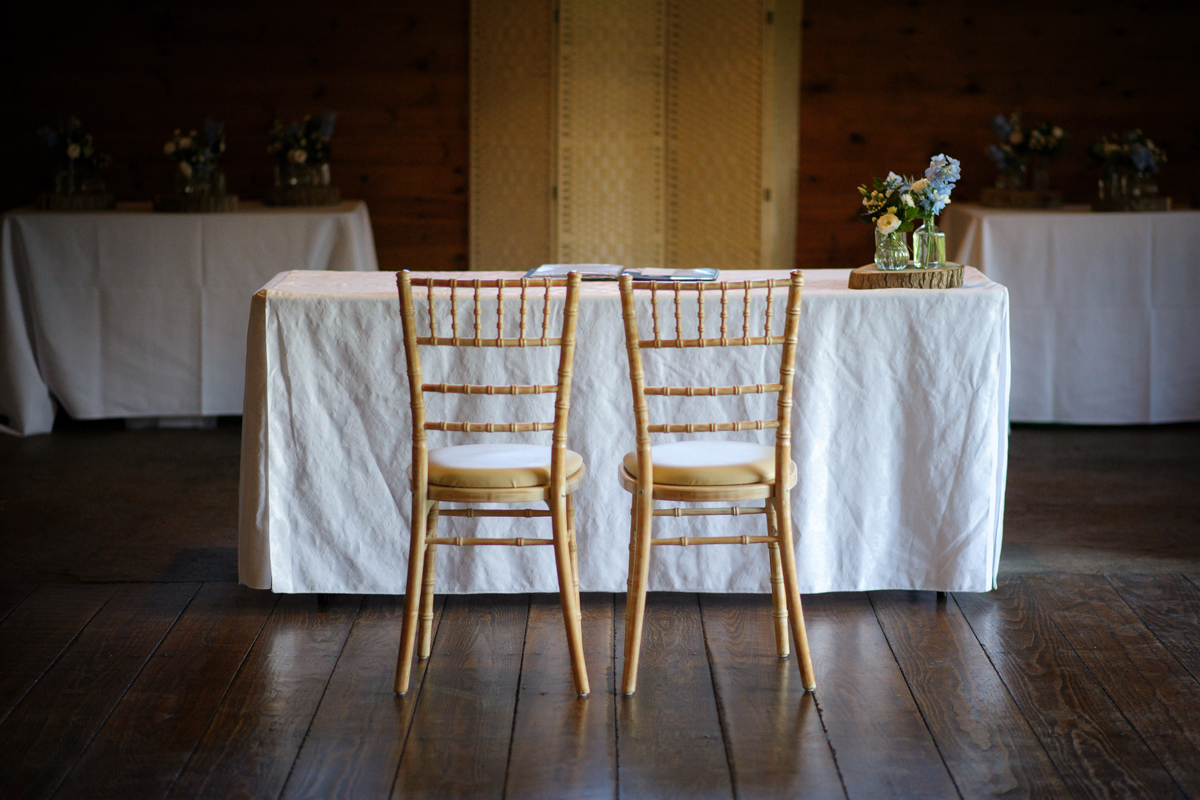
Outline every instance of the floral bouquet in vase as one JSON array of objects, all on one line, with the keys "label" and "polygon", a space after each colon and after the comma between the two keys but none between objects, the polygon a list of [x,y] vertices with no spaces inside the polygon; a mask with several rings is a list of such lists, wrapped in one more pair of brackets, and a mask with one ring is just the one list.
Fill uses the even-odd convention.
[{"label": "floral bouquet in vase", "polygon": [[901,199],[908,191],[910,181],[890,171],[885,179],[874,178],[870,185],[865,184],[858,187],[866,211],[859,216],[862,221],[874,225],[876,246],[874,262],[879,269],[904,269],[909,263],[909,253],[906,234],[914,228],[912,220],[915,215],[909,215],[911,204],[906,206]]},{"label": "floral bouquet in vase", "polygon": [[225,149],[224,124],[206,119],[202,136],[195,129],[183,134],[179,128],[175,130],[171,140],[164,145],[164,154],[177,165],[176,176],[176,187],[179,194],[208,194],[221,195],[225,193],[224,175],[215,168]]},{"label": "floral bouquet in vase", "polygon": [[1153,177],[1167,160],[1165,152],[1157,146],[1138,128],[1119,135],[1113,134],[1101,137],[1090,147],[1090,155],[1103,171],[1099,186],[1099,210],[1163,210],[1169,208],[1169,199],[1159,200],[1157,186]]},{"label": "floral bouquet in vase", "polygon": [[84,133],[80,119],[70,116],[56,127],[45,126],[38,131],[46,145],[49,157],[55,168],[54,194],[65,197],[81,194],[102,195],[105,187],[98,173],[112,164],[112,158],[107,154],[101,153],[95,149],[92,135]]},{"label": "floral bouquet in vase", "polygon": [[172,137],[163,147],[164,154],[176,165],[175,176],[176,194],[155,196],[154,205],[155,211],[178,212],[216,212],[237,210],[239,198],[234,194],[226,194],[225,174],[216,168],[219,160],[225,150],[224,124],[206,119],[202,133],[195,130],[184,133],[179,129],[175,130]]},{"label": "floral bouquet in vase", "polygon": [[316,117],[306,116],[299,122],[293,122],[286,125],[277,120],[273,125],[267,151],[276,159],[274,189],[267,199],[275,205],[320,205],[340,202],[340,197],[337,188],[331,185],[331,174],[329,161],[336,114],[328,111]]},{"label": "floral bouquet in vase", "polygon": [[902,269],[909,265],[906,233],[913,230],[916,220],[923,220],[923,225],[914,236],[913,266],[927,268],[944,266],[945,260],[945,234],[935,228],[935,218],[950,201],[950,195],[960,176],[960,161],[940,153],[932,159],[922,178],[914,180],[890,172],[886,179],[874,179],[872,186],[862,185],[859,189],[866,212],[860,215],[861,220],[876,225],[876,266],[882,269]]},{"label": "floral bouquet in vase", "polygon": [[913,216],[923,219],[923,226],[914,236],[914,265],[923,268],[943,267],[946,261],[945,234],[936,228],[935,219],[951,201],[951,194],[961,174],[960,161],[944,154],[938,154],[932,158],[923,178],[912,183],[906,195],[902,195],[901,201],[913,209]]}]

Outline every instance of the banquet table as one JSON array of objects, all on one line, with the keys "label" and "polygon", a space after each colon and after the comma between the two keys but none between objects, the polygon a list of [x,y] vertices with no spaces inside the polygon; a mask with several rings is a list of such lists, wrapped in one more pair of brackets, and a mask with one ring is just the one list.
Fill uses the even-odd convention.
[{"label": "banquet table", "polygon": [[0,222],[0,411],[0,430],[21,435],[50,432],[57,402],[76,419],[209,416],[241,413],[245,367],[245,334],[251,295],[274,275],[283,270],[378,270],[366,204],[355,201],[327,207],[270,208],[248,203],[236,212],[172,214],[151,212],[149,204],[122,204],[116,211],[56,212],[21,209],[5,214]]},{"label": "banquet table", "polygon": [[1011,419],[1015,421],[1090,424],[1165,423],[1200,419],[1200,271],[1200,211],[1096,213],[1083,209],[1021,211],[950,205],[943,219],[949,248],[958,262],[973,264],[1011,292],[1013,330]]},{"label": "banquet table", "polygon": [[[891,589],[986,591],[995,587],[1001,543],[1006,464],[1009,318],[1007,290],[967,267],[964,288],[944,290],[848,290],[848,270],[806,271],[796,372],[793,446],[799,481],[792,498],[802,592]],[[289,272],[279,275],[254,296],[250,319],[242,450],[238,571],[242,584],[283,593],[403,593],[411,500],[406,472],[411,458],[409,395],[394,273]],[[585,458],[587,473],[576,495],[582,590],[624,592],[627,570],[630,499],[616,481],[621,456],[634,448],[633,418],[618,291],[614,283],[586,283],[581,293],[568,445]],[[556,592],[550,548],[441,547],[437,592]],[[768,560],[762,547],[655,548],[650,589],[725,592],[768,592]],[[646,365],[649,381],[726,385],[761,382],[779,364],[777,347],[673,351]],[[429,419],[490,421],[550,419],[552,395],[500,397],[444,395],[429,410]],[[498,384],[500,354],[488,348],[430,348],[421,353],[425,381]],[[663,418],[704,420],[770,418],[773,395],[745,395],[719,407],[698,398],[655,398]],[[661,535],[756,534],[762,517],[662,518],[655,525]],[[522,536],[549,535],[546,520],[443,519],[440,536],[507,535],[519,523]],[[552,383],[558,353],[550,347],[505,352],[515,382]],[[548,434],[515,434],[488,439],[549,443]],[[784,277],[781,272],[725,272],[726,279]],[[433,434],[431,446],[462,443],[464,434]],[[771,431],[748,431],[733,435],[770,444]],[[530,403],[503,417],[494,403]],[[714,298],[707,317],[713,326],[721,313]],[[784,297],[776,295],[776,321],[782,319]],[[562,296],[554,295],[551,309],[561,315]],[[736,300],[729,316],[741,319]]]}]

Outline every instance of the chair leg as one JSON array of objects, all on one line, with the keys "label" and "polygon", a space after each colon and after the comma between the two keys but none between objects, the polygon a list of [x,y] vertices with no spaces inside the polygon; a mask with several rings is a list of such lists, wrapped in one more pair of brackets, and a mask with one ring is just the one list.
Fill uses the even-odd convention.
[{"label": "chair leg", "polygon": [[791,628],[798,652],[798,663],[804,688],[809,691],[814,691],[816,687],[815,677],[807,637],[798,587],[794,546],[792,534],[790,500],[789,493],[785,492],[781,497],[771,498],[767,501],[776,505],[780,545],[780,553]]},{"label": "chair leg", "polygon": [[[788,616],[786,595],[778,542],[768,542],[772,596],[774,630],[778,657],[787,657],[790,653],[790,645],[788,631]],[[766,504],[768,535],[776,536],[778,531],[773,504],[769,500]]]},{"label": "chair leg", "polygon": [[580,595],[580,588],[576,528],[575,513],[573,495],[569,494],[566,501],[567,505],[568,540],[573,576],[573,584],[576,601],[576,606],[582,620],[582,607]]},{"label": "chair leg", "polygon": [[[423,660],[429,658],[431,650],[434,593],[436,577],[436,561],[438,545],[427,542],[424,559],[422,595],[420,606],[420,629],[419,642],[417,650],[418,658]],[[430,501],[427,517],[427,539],[437,537],[439,514],[438,501]]]},{"label": "chair leg", "polygon": [[554,545],[560,595],[575,686],[578,695],[587,696],[590,692],[583,647],[581,619],[574,582],[574,573],[569,545],[567,502],[565,496],[556,496],[549,502],[552,518]]},{"label": "chair leg", "polygon": [[631,551],[631,563],[627,601],[624,651],[625,657],[622,685],[622,693],[632,695],[636,690],[649,570],[653,513],[653,497],[635,495],[634,509],[632,514],[631,537],[633,544]]},{"label": "chair leg", "polygon": [[423,574],[427,517],[427,509],[424,486],[414,486],[409,560],[400,644],[394,689],[397,694],[406,695],[409,685],[418,624],[418,610]]}]

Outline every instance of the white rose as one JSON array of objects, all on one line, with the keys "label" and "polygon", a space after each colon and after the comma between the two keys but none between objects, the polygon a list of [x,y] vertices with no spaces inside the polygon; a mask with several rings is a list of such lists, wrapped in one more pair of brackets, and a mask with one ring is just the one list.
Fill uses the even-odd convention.
[{"label": "white rose", "polygon": [[173,154],[176,149],[176,144],[172,141],[165,144],[163,149],[165,154],[169,156]]},{"label": "white rose", "polygon": [[901,223],[898,217],[892,213],[887,213],[878,218],[877,223],[877,227],[879,231],[885,234],[889,234],[897,230]]},{"label": "white rose", "polygon": [[81,147],[77,144],[72,144],[68,146],[66,153],[69,159],[73,160],[79,157],[81,152]]},{"label": "white rose", "polygon": [[179,140],[178,145],[179,149],[188,149],[193,147],[193,141],[191,137],[184,137]]},{"label": "white rose", "polygon": [[193,170],[191,166],[188,162],[184,161],[179,161],[179,170],[185,178],[191,178]]},{"label": "white rose", "polygon": [[909,190],[913,193],[919,194],[927,190],[929,186],[929,181],[923,178],[914,182]]},{"label": "white rose", "polygon": [[288,156],[291,161],[297,164],[304,164],[307,158],[307,152],[298,148],[290,151]]},{"label": "white rose", "polygon": [[1015,145],[1021,144],[1024,140],[1023,134],[1019,131],[1014,130],[1009,137],[1009,142]]},{"label": "white rose", "polygon": [[1059,127],[1056,126],[1052,128],[1051,135],[1056,139],[1062,138],[1063,134],[1063,130]]}]

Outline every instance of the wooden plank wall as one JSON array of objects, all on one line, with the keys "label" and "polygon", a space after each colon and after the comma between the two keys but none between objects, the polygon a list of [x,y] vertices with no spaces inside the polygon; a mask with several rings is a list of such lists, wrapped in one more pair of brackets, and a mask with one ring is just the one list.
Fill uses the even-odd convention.
[{"label": "wooden plank wall", "polygon": [[161,152],[173,129],[199,127],[207,116],[226,123],[228,143],[223,165],[230,190],[246,198],[259,198],[271,181],[273,162],[264,150],[273,118],[289,120],[328,109],[339,112],[333,145],[333,174],[345,197],[365,199],[371,213],[381,269],[465,269],[467,248],[467,0],[350,0],[340,3],[212,0],[204,3],[168,4],[146,0],[10,4],[0,33],[0,148],[6,168],[0,179],[0,208],[31,202],[46,174],[37,127],[73,112],[116,161],[106,178],[119,199],[147,199],[172,187],[173,166]]},{"label": "wooden plank wall", "polygon": [[860,199],[854,187],[889,170],[911,174],[925,170],[929,156],[943,151],[962,160],[963,178],[953,198],[973,202],[997,174],[983,149],[995,140],[987,122],[993,115],[1021,109],[1026,122],[1055,121],[1072,136],[1068,148],[1051,169],[1053,187],[1064,191],[1068,202],[1090,202],[1100,172],[1091,166],[1086,150],[1100,133],[1140,127],[1168,151],[1169,160],[1159,187],[1177,201],[1188,201],[1200,185],[1200,94],[1191,83],[1200,63],[1194,43],[1195,4],[1157,0],[1135,3],[1050,0],[1002,0],[992,3],[959,3],[952,0],[915,0],[887,5],[860,0],[805,0],[802,40],[801,136],[798,211],[798,264],[803,267],[844,267],[868,263],[874,250],[870,232],[857,218]]},{"label": "wooden plank wall", "polygon": [[[170,188],[172,172],[160,148],[174,128],[199,126],[206,115],[227,122],[229,150],[224,162],[230,189],[249,199],[259,197],[270,180],[271,162],[264,152],[270,121],[330,109],[340,113],[334,145],[334,176],[346,196],[369,203],[382,269],[465,269],[467,256],[467,0],[353,0],[343,3],[290,2],[175,4],[65,0],[58,3],[15,3],[0,30],[0,147],[6,168],[0,175],[0,209],[30,202],[47,176],[36,128],[68,113],[80,116],[100,147],[117,157],[107,181],[120,199],[145,199]],[[946,0],[884,5],[857,0],[806,0],[802,48],[801,133],[797,263],[806,268],[858,265],[870,259],[870,232],[857,221],[857,184],[889,170],[919,172],[931,153],[945,151],[962,159],[965,175],[956,198],[973,200],[995,174],[982,149],[991,139],[987,118],[1020,107],[1031,121],[1051,117],[1075,136],[1052,175],[1071,201],[1087,201],[1096,177],[1086,157],[1086,145],[1103,130],[1141,126],[1170,151],[1162,190],[1185,202],[1200,183],[1200,101],[1191,81],[1200,60],[1193,44],[1192,3],[1155,0],[1140,3],[1013,0],[965,5]]]}]

